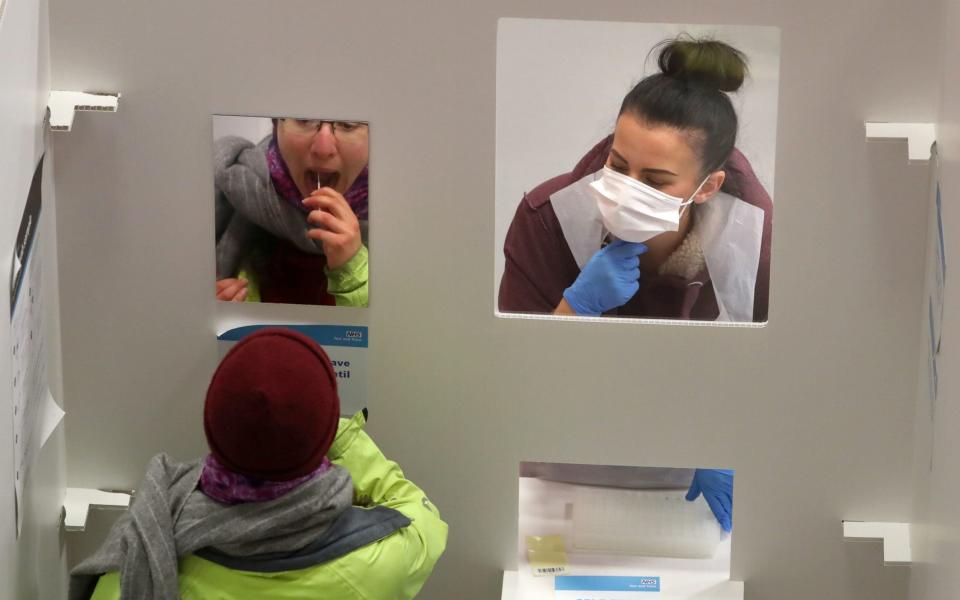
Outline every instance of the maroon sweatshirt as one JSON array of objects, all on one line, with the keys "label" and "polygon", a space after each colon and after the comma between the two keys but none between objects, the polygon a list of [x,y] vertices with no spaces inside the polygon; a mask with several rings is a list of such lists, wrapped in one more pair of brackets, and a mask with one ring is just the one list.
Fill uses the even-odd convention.
[{"label": "maroon sweatshirt", "polygon": [[[503,312],[552,313],[562,299],[563,291],[573,283],[580,272],[550,201],[550,195],[603,168],[614,140],[612,134],[594,146],[571,171],[542,183],[524,196],[519,205],[506,236],[504,247],[505,267],[499,288],[498,307]],[[606,314],[619,316],[703,320],[716,320],[719,311],[709,274],[705,267],[696,277],[689,279],[671,275],[644,275],[640,281],[640,289],[634,297],[624,305]],[[754,300],[753,320],[760,323],[767,320],[771,234],[772,230],[772,203],[744,155],[735,149],[724,168],[727,175],[721,190],[764,211],[764,222]]]}]

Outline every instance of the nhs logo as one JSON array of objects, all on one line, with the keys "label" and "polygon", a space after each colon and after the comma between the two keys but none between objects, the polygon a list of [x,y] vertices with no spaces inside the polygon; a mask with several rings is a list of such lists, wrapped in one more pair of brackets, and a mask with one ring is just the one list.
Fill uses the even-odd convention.
[{"label": "nhs logo", "polygon": [[660,592],[660,577],[588,576],[556,576],[554,583],[556,600],[636,600],[642,598],[649,598],[649,594]]}]

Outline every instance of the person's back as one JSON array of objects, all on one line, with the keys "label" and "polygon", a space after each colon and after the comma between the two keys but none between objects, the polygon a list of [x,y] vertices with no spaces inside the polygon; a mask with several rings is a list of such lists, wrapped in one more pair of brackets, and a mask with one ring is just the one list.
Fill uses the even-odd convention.
[{"label": "person's back", "polygon": [[447,527],[422,491],[405,477],[397,464],[386,459],[364,430],[365,414],[339,420],[334,375],[325,354],[313,342],[295,333],[273,329],[255,334],[231,350],[214,376],[205,407],[205,428],[212,453],[205,460],[187,464],[173,464],[163,454],[154,459],[128,513],[117,523],[100,551],[73,570],[70,599],[161,598],[208,599],[286,598],[397,599],[414,597],[426,580],[446,545]]}]

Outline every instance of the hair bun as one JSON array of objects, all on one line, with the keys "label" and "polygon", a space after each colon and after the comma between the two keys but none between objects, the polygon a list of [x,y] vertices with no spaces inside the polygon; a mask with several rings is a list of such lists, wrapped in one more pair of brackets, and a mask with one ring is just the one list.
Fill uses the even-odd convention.
[{"label": "hair bun", "polygon": [[674,39],[665,41],[659,55],[658,64],[664,75],[693,82],[725,92],[733,92],[740,88],[747,72],[747,58],[742,52],[725,43],[709,39],[695,39],[688,36],[680,36]]}]

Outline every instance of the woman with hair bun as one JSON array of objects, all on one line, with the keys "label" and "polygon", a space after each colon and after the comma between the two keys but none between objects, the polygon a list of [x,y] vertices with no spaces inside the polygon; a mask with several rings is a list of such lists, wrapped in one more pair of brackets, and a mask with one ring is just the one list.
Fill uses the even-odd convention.
[{"label": "woman with hair bun", "polygon": [[747,59],[739,50],[719,41],[680,36],[659,45],[658,73],[642,79],[623,99],[614,133],[595,145],[571,171],[542,183],[523,197],[508,231],[504,247],[505,263],[498,303],[500,311],[573,315],[762,322],[767,320],[772,203],[745,157],[735,148],[739,120],[728,94],[739,90],[747,73]]}]

